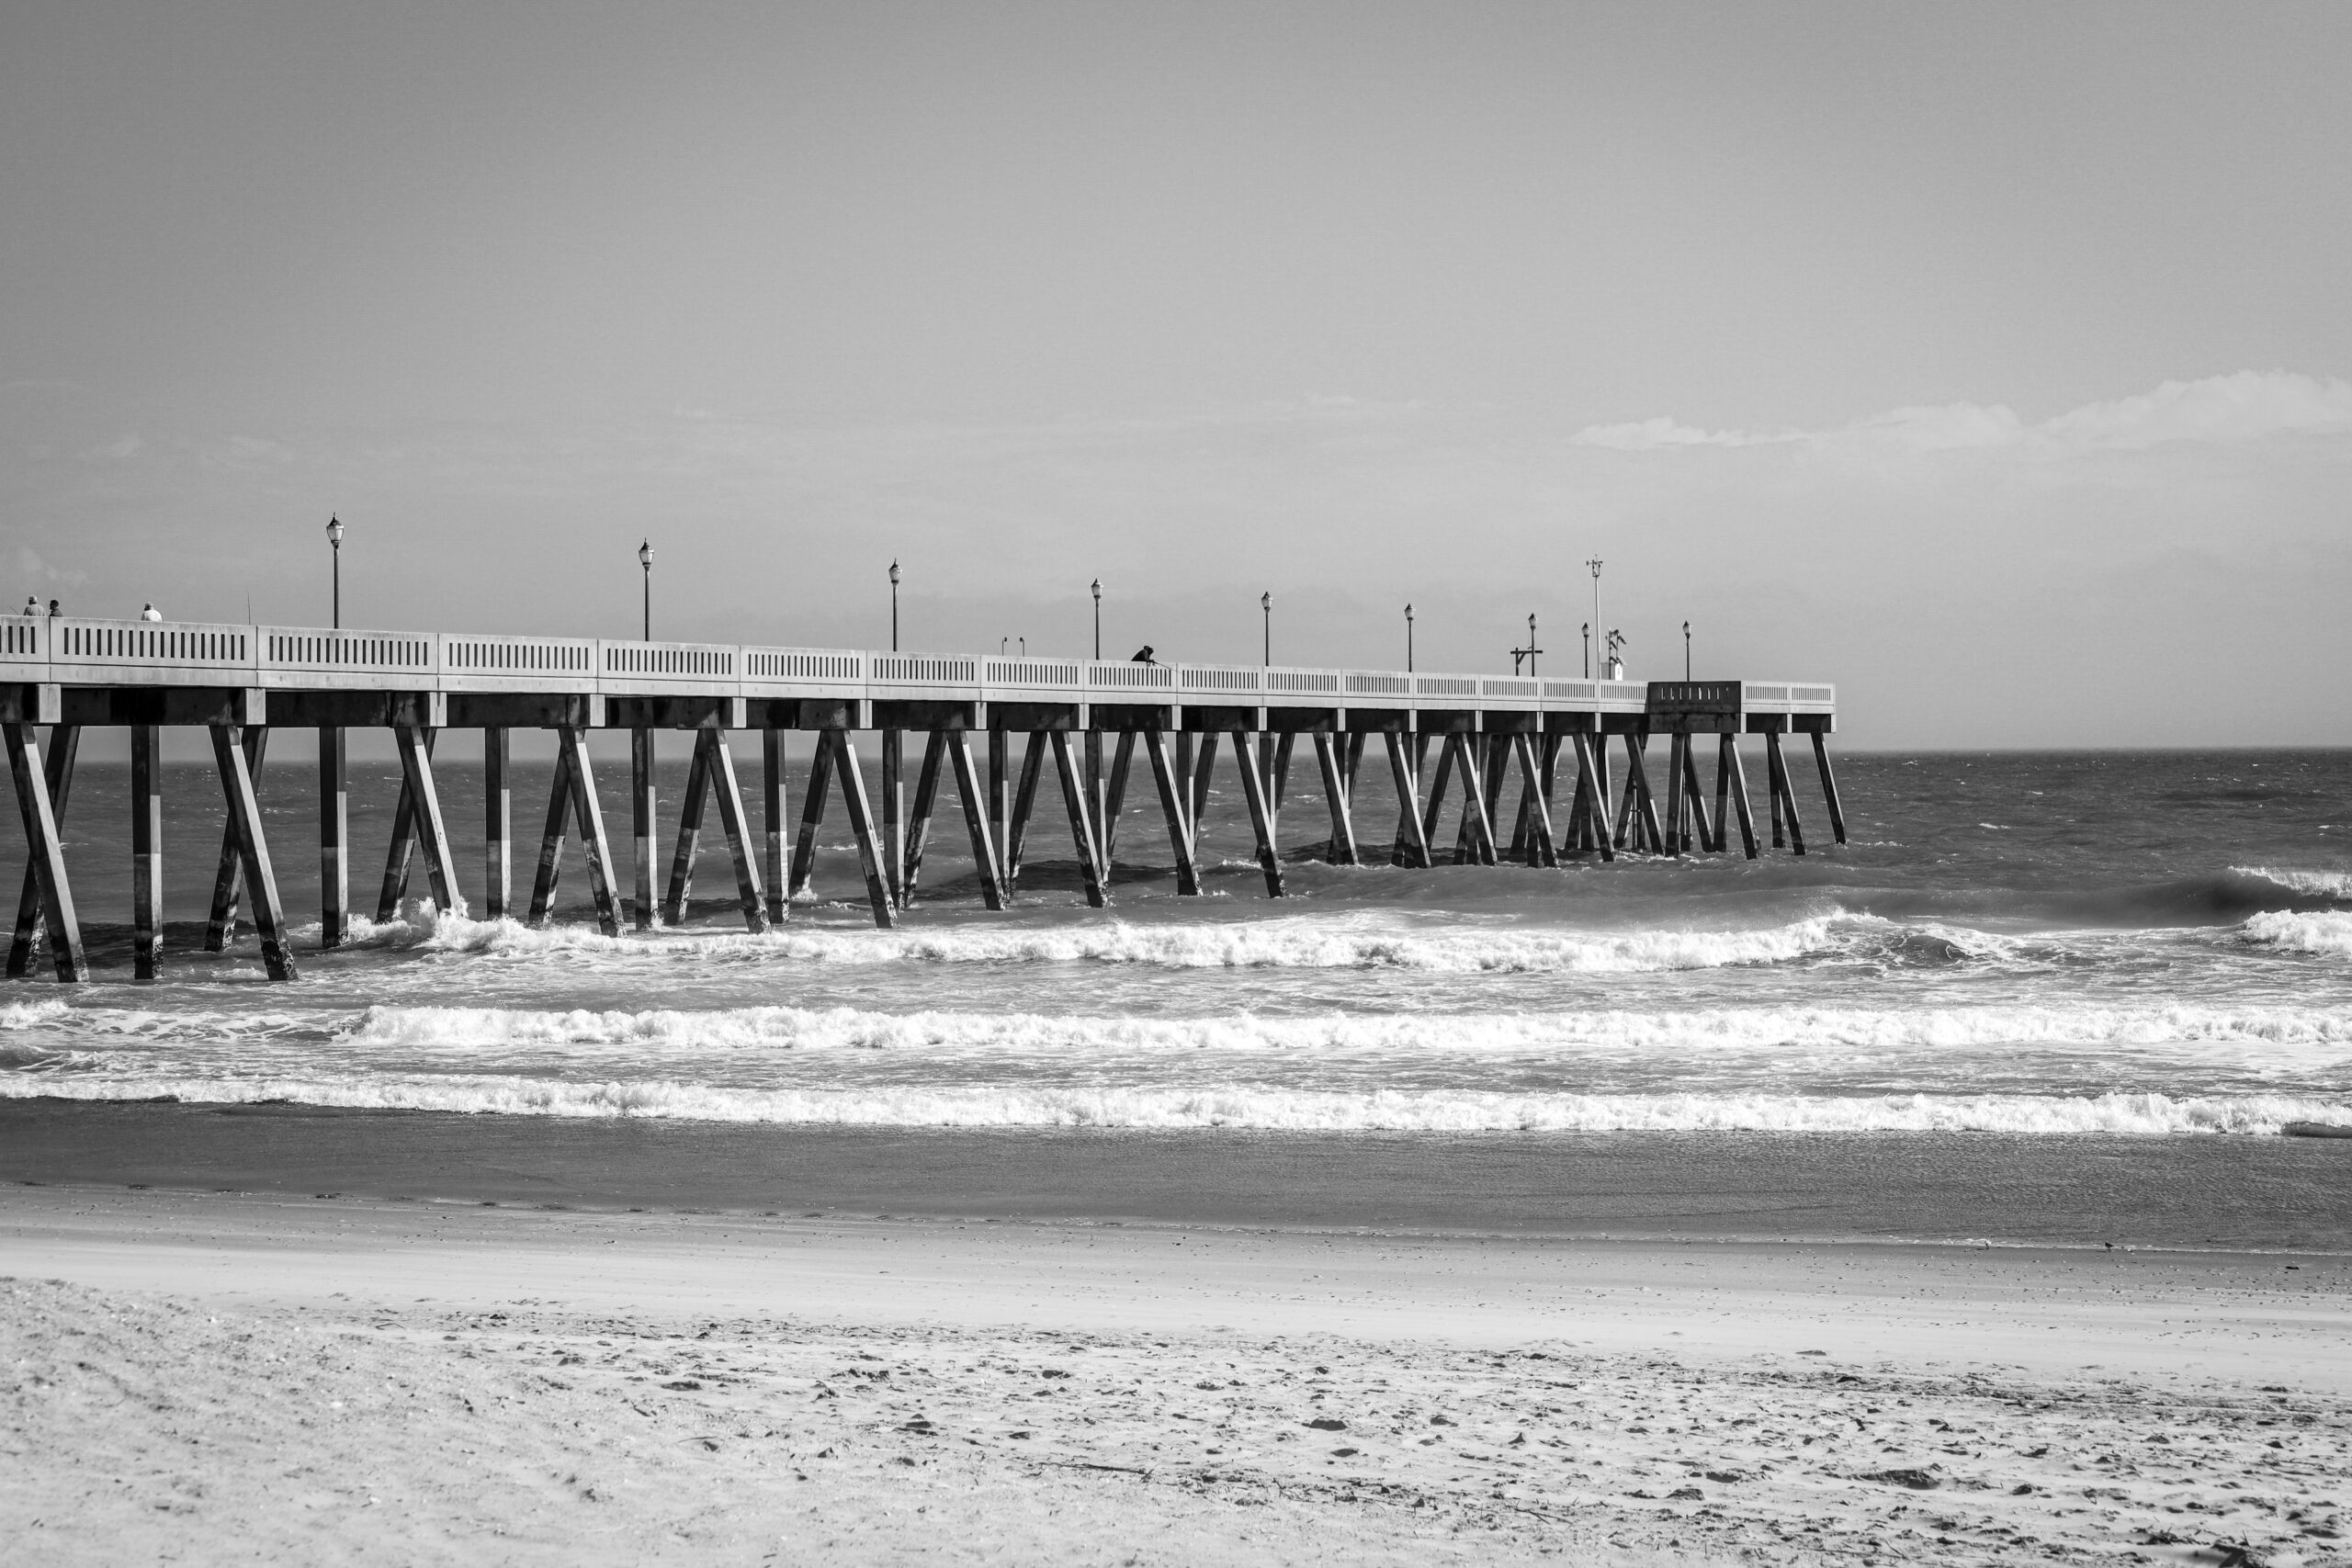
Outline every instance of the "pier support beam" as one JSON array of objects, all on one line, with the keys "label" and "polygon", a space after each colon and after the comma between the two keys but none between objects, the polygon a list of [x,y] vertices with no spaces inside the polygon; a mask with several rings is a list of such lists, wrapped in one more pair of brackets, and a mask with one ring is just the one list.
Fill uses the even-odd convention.
[{"label": "pier support beam", "polygon": [[653,929],[656,919],[655,891],[656,820],[657,817],[655,731],[648,726],[631,728],[630,810],[633,849],[633,902],[631,915],[633,928],[643,932]]},{"label": "pier support beam", "polygon": [[991,910],[1003,910],[1006,901],[998,853],[989,829],[989,810],[994,799],[993,787],[984,793],[967,734],[960,730],[944,734],[955,773],[956,785],[966,818],[967,830],[985,906]]},{"label": "pier support beam", "polygon": [[685,920],[703,818],[708,794],[707,759],[702,741],[702,732],[697,732],[678,817],[677,832],[665,889],[659,908],[659,919],[663,926],[677,926]]},{"label": "pier support beam", "polygon": [[1189,807],[1189,781],[1170,756],[1166,735],[1156,728],[1147,732],[1144,739],[1158,790],[1176,868],[1178,896],[1199,896],[1201,887],[1195,854],[1195,837]]},{"label": "pier support beam", "polygon": [[1009,895],[1014,887],[1021,871],[1027,827],[1033,812],[1046,750],[1046,733],[1039,731],[1029,733],[1004,843],[1004,884]]},{"label": "pier support beam", "polygon": [[1390,730],[1383,735],[1399,808],[1398,822],[1391,859],[1392,865],[1409,868],[1427,868],[1430,863],[1419,791],[1419,760],[1411,751],[1412,737]]},{"label": "pier support beam", "polygon": [[1580,730],[1570,735],[1577,767],[1576,816],[1582,825],[1580,847],[1596,849],[1604,863],[1614,860],[1605,782],[1606,756],[1605,737],[1590,736]]},{"label": "pier support beam", "polygon": [[823,817],[826,797],[834,763],[833,749],[825,738],[826,732],[820,732],[812,758],[790,870],[789,897],[799,897],[812,890],[813,863],[817,834]]},{"label": "pier support beam", "polygon": [[1246,731],[1235,730],[1231,736],[1237,763],[1241,773],[1245,797],[1257,843],[1257,852],[1270,897],[1285,897],[1275,837],[1276,826],[1269,797],[1269,781],[1259,773],[1261,755],[1251,749]]},{"label": "pier support beam", "polygon": [[226,801],[230,830],[240,863],[244,889],[259,937],[267,975],[272,981],[292,981],[297,975],[266,841],[252,773],[247,762],[246,738],[236,725],[208,726]]},{"label": "pier support beam", "polygon": [[691,880],[693,856],[707,803],[715,799],[734,874],[740,908],[748,931],[757,936],[769,929],[766,903],[740,785],[724,730],[707,728],[698,731],[685,803],[682,806],[679,847],[684,861],[683,871],[673,864],[672,882],[673,908],[664,913],[665,923],[675,924],[684,919]]},{"label": "pier support beam", "polygon": [[886,882],[894,908],[905,908],[904,869],[906,859],[906,803],[903,774],[903,732],[896,728],[886,728],[881,731],[879,795],[881,823],[881,847]]},{"label": "pier support beam", "polygon": [[510,750],[509,731],[505,727],[485,727],[482,732],[484,762],[484,919],[493,920],[511,918],[513,910],[512,792],[509,777]]},{"label": "pier support beam", "polygon": [[1768,777],[1774,802],[1776,848],[1780,840],[1778,829],[1784,818],[1792,853],[1801,856],[1806,853],[1801,824],[1779,731],[1768,731],[1766,736],[1768,757]]},{"label": "pier support beam", "polygon": [[1102,858],[1106,881],[1110,876],[1114,863],[1118,823],[1124,809],[1136,741],[1136,732],[1129,730],[1119,732],[1103,795],[1102,813],[1099,822],[1099,835],[1102,844]]},{"label": "pier support beam", "polygon": [[453,852],[439,804],[431,765],[433,731],[421,726],[395,725],[393,733],[403,773],[404,786],[414,806],[413,816],[419,845],[424,855],[430,889],[437,909],[443,914],[463,915],[465,907],[456,874]]},{"label": "pier support beam", "polygon": [[896,913],[865,784],[854,746],[845,728],[829,728],[820,732],[822,744],[830,750],[839,776],[842,800],[858,846],[870,904],[876,928],[890,929],[896,925]]},{"label": "pier support beam", "polygon": [[612,858],[582,731],[578,726],[558,726],[559,754],[527,919],[535,927],[548,919],[560,878],[567,821],[577,821],[600,931],[607,937],[619,936],[617,899],[612,875]]},{"label": "pier support beam", "polygon": [[1108,906],[1105,878],[1098,858],[1098,842],[1091,818],[1091,786],[1082,774],[1068,730],[1047,732],[1071,828],[1088,904],[1095,908]]},{"label": "pier support beam", "polygon": [[341,947],[348,935],[350,839],[349,827],[346,732],[342,727],[322,725],[318,728],[319,758],[319,840],[321,861],[322,949]]},{"label": "pier support beam", "polygon": [[763,817],[764,831],[763,877],[770,924],[783,923],[788,917],[789,898],[785,825],[786,806],[784,733],[770,727],[761,730]]},{"label": "pier support beam", "polygon": [[987,812],[990,841],[996,852],[995,874],[1001,889],[1009,894],[1011,883],[1009,856],[1012,796],[1010,731],[992,725],[988,733]]},{"label": "pier support beam", "polygon": [[[379,891],[376,918],[379,924],[397,917],[401,901],[406,895],[411,860],[416,839],[415,803],[404,769],[401,785],[397,798],[383,880]],[[429,759],[437,739],[437,731],[424,730],[424,753]]]},{"label": "pier support beam", "polygon": [[1834,773],[1826,746],[1826,738],[1820,730],[1815,730],[1810,737],[1836,845],[1845,845],[1849,840],[1840,798]]},{"label": "pier support beam", "polygon": [[1331,828],[1328,857],[1332,864],[1358,865],[1359,859],[1351,818],[1351,793],[1344,761],[1336,746],[1334,737],[1319,733],[1311,737],[1327,799]]},{"label": "pier support beam", "polygon": [[929,731],[918,776],[910,815],[907,822],[900,882],[900,908],[910,907],[914,899],[936,803],[941,771],[950,733],[941,728]]},{"label": "pier support beam", "polygon": [[32,725],[10,722],[1,725],[26,836],[29,870],[37,887],[56,976],[60,981],[79,982],[88,978],[88,970],[62,850],[51,793]]},{"label": "pier support beam", "polygon": [[[11,978],[24,978],[30,971],[34,953],[49,929],[39,863],[28,855],[20,892],[20,899],[5,973]],[[82,727],[60,723],[51,728],[48,750],[43,766],[43,779],[51,803],[52,823],[60,836],[71,793]]]},{"label": "pier support beam", "polygon": [[[243,864],[235,836],[235,824],[225,823],[208,920],[205,952],[224,953],[232,938],[242,888]],[[266,761],[269,730],[262,725],[245,728],[241,743],[250,782],[256,784]]]},{"label": "pier support beam", "polygon": [[1557,864],[1545,779],[1550,769],[1536,758],[1533,740],[1524,734],[1510,737],[1522,781],[1521,815],[1527,821],[1527,841],[1524,847],[1525,863],[1531,866],[1554,866]]},{"label": "pier support beam", "polygon": [[[1758,858],[1758,838],[1741,759],[1735,736],[1725,735],[1721,739],[1719,765],[1719,791],[1726,781],[1741,831],[1745,858],[1751,860]],[[1720,792],[1718,816],[1720,823],[1722,810]]]},{"label": "pier support beam", "polygon": [[131,827],[134,979],[153,980],[158,977],[163,921],[161,746],[159,727],[150,725],[130,726],[131,755]]},{"label": "pier support beam", "polygon": [[1694,845],[1702,852],[1718,852],[1724,850],[1720,819],[1711,819],[1705,802],[1696,759],[1697,736],[1684,736],[1682,739],[1682,773],[1688,812],[1696,834],[1685,833],[1685,848]]}]

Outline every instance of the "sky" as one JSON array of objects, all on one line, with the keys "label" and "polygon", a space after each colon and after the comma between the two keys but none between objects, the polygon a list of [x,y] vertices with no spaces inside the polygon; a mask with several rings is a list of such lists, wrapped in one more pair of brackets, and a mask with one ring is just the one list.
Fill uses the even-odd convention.
[{"label": "sky", "polygon": [[327,516],[343,518],[345,625],[633,636],[639,626],[639,542],[651,542],[657,636],[812,646],[888,646],[893,558],[906,647],[1087,652],[1099,578],[1105,653],[1254,662],[1267,592],[1278,663],[1396,666],[1411,603],[1419,668],[1501,671],[1535,615],[1544,670],[1577,669],[1599,557],[1601,625],[1623,631],[1634,676],[1696,674],[1835,680],[1848,745],[1897,747],[2352,743],[2352,326],[2342,276],[2352,243],[2352,6],[2312,6],[902,5],[9,4],[0,28],[0,572],[78,613],[322,625],[329,612]]}]

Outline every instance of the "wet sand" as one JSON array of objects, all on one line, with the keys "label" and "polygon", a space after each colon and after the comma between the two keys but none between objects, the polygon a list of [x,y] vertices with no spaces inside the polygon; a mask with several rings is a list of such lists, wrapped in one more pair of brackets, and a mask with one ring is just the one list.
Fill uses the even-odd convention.
[{"label": "wet sand", "polygon": [[761,1562],[942,1560],[1092,1562],[1510,1561],[1557,1554],[1625,1562],[2106,1561],[2341,1562],[2352,1399],[2352,1258],[2334,1255],[1435,1236],[1206,1226],[571,1212],[461,1203],[14,1187],[0,1190],[0,1342],[9,1410],[0,1535],[44,1561]]}]

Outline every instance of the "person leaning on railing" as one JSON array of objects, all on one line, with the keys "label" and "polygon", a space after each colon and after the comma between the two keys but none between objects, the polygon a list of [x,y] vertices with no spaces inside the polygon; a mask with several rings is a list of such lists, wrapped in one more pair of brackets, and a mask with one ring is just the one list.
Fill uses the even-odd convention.
[{"label": "person leaning on railing", "polygon": [[1154,655],[1154,648],[1150,645],[1144,645],[1131,659],[1131,662],[1148,665],[1157,664]]}]

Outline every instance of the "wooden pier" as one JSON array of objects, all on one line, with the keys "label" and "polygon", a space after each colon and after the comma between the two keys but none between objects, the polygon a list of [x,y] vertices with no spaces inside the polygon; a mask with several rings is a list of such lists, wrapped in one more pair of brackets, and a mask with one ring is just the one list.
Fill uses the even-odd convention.
[{"label": "wooden pier", "polygon": [[[1001,910],[1014,896],[1048,758],[1089,904],[1107,906],[1117,826],[1141,761],[1159,807],[1180,896],[1202,891],[1196,849],[1221,745],[1229,746],[1268,895],[1284,893],[1278,834],[1299,741],[1310,746],[1334,863],[1557,864],[1574,855],[1728,853],[1732,824],[1748,858],[1761,850],[1736,738],[1763,737],[1771,847],[1806,852],[1782,740],[1810,735],[1834,840],[1847,835],[1825,739],[1836,727],[1833,685],[1778,681],[1659,682],[1071,660],[26,616],[0,623],[0,718],[29,854],[7,972],[25,976],[44,941],[59,979],[89,974],[59,833],[82,729],[109,724],[131,731],[135,976],[153,978],[162,945],[160,727],[206,727],[227,806],[206,946],[223,949],[243,908],[273,979],[293,979],[297,964],[254,793],[274,729],[316,730],[323,947],[346,939],[351,874],[345,732],[375,726],[392,730],[403,778],[375,910],[391,919],[419,868],[436,908],[465,908],[433,766],[435,736],[450,727],[482,730],[486,761],[482,914],[515,914],[507,735],[517,727],[554,731],[559,753],[524,919],[548,919],[570,840],[578,840],[599,924],[607,935],[683,918],[705,827],[715,812],[747,930],[766,931],[810,883],[818,830],[835,793],[856,839],[874,922],[888,928],[913,904],[941,791],[955,788],[986,908]],[[630,732],[632,877],[625,898],[596,793],[586,738],[595,728]],[[1358,773],[1374,736],[1384,749],[1400,810],[1385,851],[1365,851],[1352,807]],[[661,730],[692,732],[692,762],[664,875],[653,765]],[[795,828],[784,787],[785,737],[813,735],[813,758]],[[758,734],[763,820],[755,833],[729,739]],[[878,775],[871,791],[855,737],[878,731]],[[1717,751],[1711,806],[1702,750],[1711,737]],[[909,737],[922,738],[909,796]]]}]

